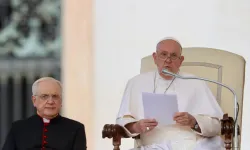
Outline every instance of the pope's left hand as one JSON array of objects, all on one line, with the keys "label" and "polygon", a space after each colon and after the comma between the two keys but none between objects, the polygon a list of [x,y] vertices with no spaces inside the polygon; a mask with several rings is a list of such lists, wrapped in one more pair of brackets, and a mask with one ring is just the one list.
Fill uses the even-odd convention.
[{"label": "pope's left hand", "polygon": [[193,127],[195,126],[196,120],[193,116],[186,112],[179,112],[175,113],[173,120],[174,119],[175,122],[181,125]]}]

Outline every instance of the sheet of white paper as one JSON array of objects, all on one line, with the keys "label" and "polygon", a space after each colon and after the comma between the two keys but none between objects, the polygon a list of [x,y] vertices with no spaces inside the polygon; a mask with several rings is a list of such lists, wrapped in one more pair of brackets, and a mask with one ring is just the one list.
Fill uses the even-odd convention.
[{"label": "sheet of white paper", "polygon": [[164,125],[175,124],[175,122],[173,119],[174,113],[178,112],[178,105],[177,98],[176,94],[164,94],[146,93],[142,93],[142,97],[144,110],[144,115],[145,119],[151,119],[153,118],[157,120],[159,124],[160,125]]}]

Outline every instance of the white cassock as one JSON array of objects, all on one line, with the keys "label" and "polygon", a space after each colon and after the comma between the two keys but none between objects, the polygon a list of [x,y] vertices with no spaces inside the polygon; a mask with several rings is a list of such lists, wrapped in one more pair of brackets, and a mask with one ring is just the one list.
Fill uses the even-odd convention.
[{"label": "white cassock", "polygon": [[[177,94],[178,108],[180,112],[187,112],[194,116],[198,123],[201,129],[201,133],[199,133],[186,126],[176,125],[178,124],[163,126],[158,126],[151,131],[140,134],[140,140],[136,140],[136,144],[139,147],[132,150],[204,150],[224,150],[224,143],[219,135],[221,130],[220,120],[223,116],[223,112],[217,102],[209,88],[204,81],[196,80],[185,80],[176,78],[170,86],[171,80],[166,80],[159,75],[158,71],[154,71],[138,75],[128,81],[122,100],[119,112],[117,116],[116,123],[124,127],[127,134],[131,137],[139,135],[137,134],[131,134],[125,127],[126,124],[144,119],[144,114],[142,98],[142,92],[161,93],[175,92]],[[182,76],[194,76],[186,73],[178,73]],[[164,91],[168,88],[168,91]]]}]

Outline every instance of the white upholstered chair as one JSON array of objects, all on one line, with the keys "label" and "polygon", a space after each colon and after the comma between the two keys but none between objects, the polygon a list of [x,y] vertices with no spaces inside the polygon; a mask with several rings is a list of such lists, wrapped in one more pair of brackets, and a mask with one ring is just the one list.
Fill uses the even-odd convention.
[{"label": "white upholstered chair", "polygon": [[[209,48],[193,47],[188,48],[183,48],[182,54],[185,58],[183,63],[180,69],[181,72],[185,72],[193,74],[199,77],[207,78],[213,80],[223,83],[234,89],[237,95],[239,106],[238,124],[241,130],[242,119],[243,93],[244,89],[245,69],[245,61],[243,57],[236,54],[221,50],[217,49]],[[234,116],[234,98],[232,93],[227,89],[221,86],[212,83],[206,82],[209,86],[221,107],[224,113],[232,117]],[[121,142],[119,138],[127,136],[122,134],[124,133],[118,125],[110,125],[108,124],[104,126],[103,133],[103,137],[113,138],[113,142],[114,148],[118,150]],[[224,135],[226,146],[230,149],[231,145],[232,129],[231,131],[232,125],[229,120],[225,121],[222,121],[222,134]],[[144,57],[141,61],[141,68],[140,72],[142,73],[154,70],[156,69],[153,59],[152,55]],[[230,130],[226,129],[230,128]],[[240,142],[240,135],[239,140]]]}]

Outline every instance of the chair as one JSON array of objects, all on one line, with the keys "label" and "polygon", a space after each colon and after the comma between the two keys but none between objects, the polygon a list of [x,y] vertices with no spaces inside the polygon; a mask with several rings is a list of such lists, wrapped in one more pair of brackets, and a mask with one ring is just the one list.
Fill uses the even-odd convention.
[{"label": "chair", "polygon": [[[183,55],[185,59],[180,69],[182,72],[186,72],[194,74],[199,77],[211,79],[225,84],[234,89],[237,95],[239,106],[238,124],[239,146],[240,144],[240,130],[242,122],[243,90],[244,92],[245,66],[245,61],[243,57],[236,54],[221,50],[217,49],[210,48],[194,47],[188,48],[183,48]],[[224,140],[226,150],[230,150],[232,147],[233,130],[234,126],[234,122],[233,118],[228,116],[234,116],[234,107],[233,94],[227,89],[215,84],[206,82],[216,98],[222,109],[224,113],[225,113],[221,122],[221,135]],[[105,138],[112,138],[114,147],[114,150],[118,150],[121,143],[121,138],[128,138],[123,128],[116,124],[107,124],[103,126],[102,137]],[[141,73],[151,71],[156,68],[152,56],[152,55],[142,58],[141,63]],[[139,136],[134,138],[140,138]]]}]

